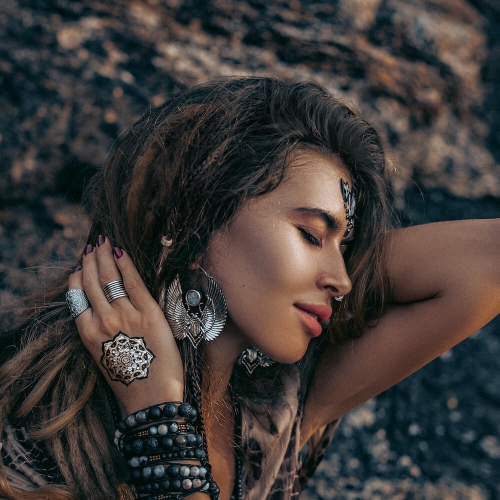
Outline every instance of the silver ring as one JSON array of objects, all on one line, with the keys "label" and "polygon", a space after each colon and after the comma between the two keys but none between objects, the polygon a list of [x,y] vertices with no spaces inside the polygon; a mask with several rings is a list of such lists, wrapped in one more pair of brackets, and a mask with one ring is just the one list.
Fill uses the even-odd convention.
[{"label": "silver ring", "polygon": [[128,297],[128,294],[123,284],[123,280],[119,280],[117,281],[113,281],[107,284],[103,287],[103,291],[109,303],[121,297]]},{"label": "silver ring", "polygon": [[340,295],[342,296],[335,296],[334,298],[337,302],[341,302],[343,300],[344,296],[345,295]]},{"label": "silver ring", "polygon": [[71,314],[73,319],[77,317],[83,312],[90,307],[88,299],[84,291],[80,289],[69,289],[66,293],[66,301]]}]

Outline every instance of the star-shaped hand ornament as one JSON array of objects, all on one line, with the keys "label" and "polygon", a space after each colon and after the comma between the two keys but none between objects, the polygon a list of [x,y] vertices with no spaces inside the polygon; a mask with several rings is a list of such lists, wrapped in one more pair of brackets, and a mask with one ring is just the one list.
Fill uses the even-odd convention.
[{"label": "star-shaped hand ornament", "polygon": [[135,380],[147,378],[149,373],[149,368],[155,356],[146,346],[145,341],[143,337],[130,337],[120,331],[113,339],[102,343],[102,348],[103,354],[100,361],[112,380],[122,382],[127,386]]}]

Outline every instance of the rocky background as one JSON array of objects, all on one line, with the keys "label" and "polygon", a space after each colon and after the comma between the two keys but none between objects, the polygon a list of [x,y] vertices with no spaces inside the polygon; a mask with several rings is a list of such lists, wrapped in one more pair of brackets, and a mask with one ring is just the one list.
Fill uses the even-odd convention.
[{"label": "rocky background", "polygon": [[[75,263],[84,246],[87,219],[78,203],[85,183],[103,161],[116,138],[147,108],[161,103],[168,92],[221,75],[272,75],[284,78],[313,79],[354,104],[380,131],[397,165],[394,177],[395,201],[404,225],[457,218],[500,217],[500,2],[496,0],[86,0],[0,0],[0,298],[2,305],[42,284],[55,267],[68,267],[67,258]],[[330,453],[302,498],[307,499],[500,499],[500,318],[405,381],[347,415]]]}]

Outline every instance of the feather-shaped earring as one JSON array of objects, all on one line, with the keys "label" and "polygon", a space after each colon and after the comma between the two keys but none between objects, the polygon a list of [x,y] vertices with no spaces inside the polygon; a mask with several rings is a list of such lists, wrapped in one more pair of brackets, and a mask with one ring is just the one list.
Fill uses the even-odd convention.
[{"label": "feather-shaped earring", "polygon": [[227,305],[222,291],[213,278],[200,267],[208,279],[207,293],[202,296],[197,290],[191,289],[183,296],[180,280],[178,275],[170,285],[166,293],[164,307],[165,316],[175,338],[179,340],[187,338],[196,349],[202,340],[212,341],[223,331],[227,315]]}]

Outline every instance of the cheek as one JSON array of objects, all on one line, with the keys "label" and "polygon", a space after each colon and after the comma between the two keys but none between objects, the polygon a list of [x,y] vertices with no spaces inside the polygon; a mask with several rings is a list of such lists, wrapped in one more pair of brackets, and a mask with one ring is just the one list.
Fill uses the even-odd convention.
[{"label": "cheek", "polygon": [[311,265],[311,258],[299,236],[293,232],[294,227],[271,227],[271,231],[259,226],[258,231],[233,231],[230,239],[223,238],[210,247],[208,254],[209,271],[214,277],[225,293],[230,317],[239,329],[247,335],[253,336],[259,333],[266,335],[288,320],[293,303],[300,297],[300,292],[304,290],[304,282],[311,273],[306,271]]}]

